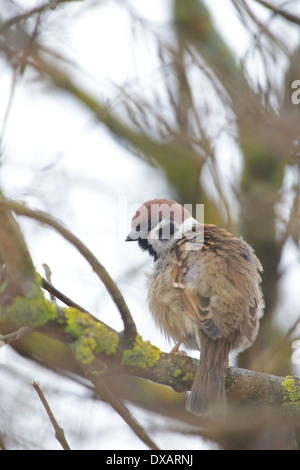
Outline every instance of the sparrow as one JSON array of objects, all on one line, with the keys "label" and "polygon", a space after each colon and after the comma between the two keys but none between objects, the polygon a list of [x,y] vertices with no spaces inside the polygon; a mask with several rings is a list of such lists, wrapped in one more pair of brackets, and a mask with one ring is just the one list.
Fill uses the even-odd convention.
[{"label": "sparrow", "polygon": [[251,346],[258,333],[259,321],[263,313],[264,302],[260,287],[262,267],[251,246],[241,238],[237,238],[226,230],[215,225],[200,223],[179,203],[165,199],[154,199],[141,205],[132,218],[131,229],[125,241],[137,241],[141,249],[148,252],[154,259],[153,269],[148,277],[148,302],[150,311],[156,324],[167,338],[175,342],[175,351],[182,343],[187,349],[200,350],[200,360],[197,366],[191,390],[186,403],[186,410],[203,417],[217,417],[225,414],[226,406],[225,383],[225,366],[228,362],[228,353],[237,353]]}]

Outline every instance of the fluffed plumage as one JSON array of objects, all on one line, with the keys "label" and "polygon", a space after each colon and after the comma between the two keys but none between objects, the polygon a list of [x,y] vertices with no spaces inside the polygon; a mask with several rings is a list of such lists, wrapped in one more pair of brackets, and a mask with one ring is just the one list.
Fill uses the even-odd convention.
[{"label": "fluffed plumage", "polygon": [[[201,350],[200,360],[186,407],[191,412],[204,416],[216,416],[223,412],[225,407],[225,366],[229,352],[240,352],[252,344],[258,332],[258,321],[263,311],[263,300],[260,288],[260,274],[262,267],[252,248],[242,239],[217,226],[199,223],[180,205],[174,201],[154,200],[146,203],[138,210],[132,221],[132,228],[127,240],[137,239],[140,246],[154,257],[154,268],[148,279],[148,299],[150,310],[157,325],[165,335],[176,343],[183,343],[187,348]],[[156,213],[152,214],[152,206],[156,206]]]}]

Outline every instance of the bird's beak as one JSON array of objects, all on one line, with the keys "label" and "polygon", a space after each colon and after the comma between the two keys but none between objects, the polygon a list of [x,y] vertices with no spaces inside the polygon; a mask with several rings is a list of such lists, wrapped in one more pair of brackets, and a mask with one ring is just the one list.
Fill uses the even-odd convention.
[{"label": "bird's beak", "polygon": [[133,241],[137,241],[139,237],[138,231],[137,233],[136,230],[132,229],[127,236],[127,239],[126,237],[125,242]]}]

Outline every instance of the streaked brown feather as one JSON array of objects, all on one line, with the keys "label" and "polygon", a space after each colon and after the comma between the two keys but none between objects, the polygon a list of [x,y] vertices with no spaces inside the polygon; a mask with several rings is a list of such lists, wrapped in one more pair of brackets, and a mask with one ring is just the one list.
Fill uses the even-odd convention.
[{"label": "streaked brown feather", "polygon": [[195,232],[183,236],[178,242],[174,250],[175,257],[174,258],[174,267],[172,271],[172,281],[173,287],[182,289],[183,300],[187,309],[186,312],[191,319],[198,321],[200,328],[212,339],[220,338],[222,334],[220,328],[215,323],[212,317],[212,313],[209,308],[210,300],[209,298],[192,293],[187,291],[184,281],[184,277],[187,267],[187,255],[189,252],[187,249],[187,242],[189,242],[196,237]]},{"label": "streaked brown feather", "polygon": [[222,333],[220,329],[216,324],[213,319],[212,314],[208,307],[204,308],[202,302],[204,298],[197,295],[192,295],[188,293],[184,289],[183,294],[183,298],[185,305],[187,308],[187,313],[192,320],[198,320],[200,328],[212,339],[218,338],[222,336]]},{"label": "streaked brown feather", "polygon": [[254,300],[254,304],[249,306],[249,311],[247,316],[245,316],[244,321],[241,327],[241,330],[249,340],[250,341],[252,341],[257,329],[258,323],[258,318],[259,306],[258,302],[255,298]]},{"label": "streaked brown feather", "polygon": [[[210,307],[210,299],[192,291],[188,291],[185,284],[185,274],[189,267],[189,263],[194,262],[194,258],[191,256],[191,243],[204,253],[209,252],[220,252],[222,257],[226,258],[228,252],[230,252],[230,256],[236,256],[241,257],[249,263],[254,263],[251,252],[247,245],[222,228],[212,225],[207,224],[197,226],[192,230],[184,234],[178,241],[173,250],[173,257],[174,267],[172,271],[172,281],[173,287],[182,289],[183,300],[187,310],[186,312],[191,319],[198,321],[201,328],[212,339],[220,338],[222,334],[221,328],[215,323]],[[258,324],[258,303],[255,299],[254,304],[249,306],[249,313],[244,319],[240,329],[251,342],[256,333]]]},{"label": "streaked brown feather", "polygon": [[177,266],[173,269],[171,279],[172,277],[172,283],[175,288],[184,288],[184,284],[182,283],[182,279],[184,275],[185,270],[185,266],[180,265],[178,266]]}]

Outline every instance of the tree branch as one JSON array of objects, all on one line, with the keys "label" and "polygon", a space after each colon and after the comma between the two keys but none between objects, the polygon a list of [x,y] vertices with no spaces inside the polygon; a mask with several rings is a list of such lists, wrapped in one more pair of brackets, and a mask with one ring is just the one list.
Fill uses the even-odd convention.
[{"label": "tree branch", "polygon": [[132,430],[139,438],[143,442],[152,450],[160,450],[159,448],[146,432],[144,429],[136,420],[125,405],[119,400],[118,400],[107,386],[102,378],[91,375],[89,378],[95,386],[97,391],[103,400],[110,404],[112,408],[116,411]]},{"label": "tree branch", "polygon": [[20,327],[17,331],[4,335],[0,335],[0,341],[4,342],[5,344],[9,344],[22,338],[22,337],[30,335],[35,330],[31,327],[27,326],[22,326],[24,327]]},{"label": "tree branch", "polygon": [[78,310],[82,312],[89,313],[89,312],[71,299],[57,289],[51,284],[43,278],[42,279],[42,287],[49,292],[51,296],[60,300],[65,304]]},{"label": "tree branch", "polygon": [[[78,313],[77,319],[75,308],[72,313],[72,321],[74,325],[87,324],[88,328],[77,333],[79,337],[73,336],[67,319],[60,316],[37,328],[23,328],[11,334],[3,336],[0,339],[6,342],[13,340],[23,341],[24,337],[34,331],[33,335],[49,336],[65,347],[77,362],[79,366],[76,373],[88,378],[99,387],[99,393],[116,411],[121,412],[121,416],[133,429],[137,435],[140,431],[139,425],[133,422],[126,407],[115,397],[110,392],[105,382],[105,376],[114,376],[119,379],[120,374],[131,375],[149,380],[153,382],[171,387],[177,392],[184,392],[190,390],[198,361],[189,357],[174,354],[162,353],[148,342],[141,342],[130,350],[130,344],[125,341],[119,342],[117,349],[113,352],[95,353],[92,364],[87,364],[81,361],[75,354],[78,338],[83,344],[93,338],[98,341],[101,348],[106,340],[93,334],[93,330],[99,325],[99,321],[89,314],[84,312]],[[250,401],[292,413],[297,415],[300,411],[300,377],[281,377],[234,367],[226,367],[226,391],[228,398],[243,402]],[[70,356],[63,357],[59,356],[59,362],[56,366],[55,358],[52,354],[53,347],[60,351],[56,344],[50,345],[49,357],[45,359],[46,342],[42,338],[39,342],[41,350],[35,348],[33,358],[46,366],[55,370],[57,366],[62,370],[74,372],[73,366],[70,362]],[[27,355],[31,354],[26,341],[27,349],[20,349]],[[117,335],[111,328],[107,327],[107,332],[111,332]],[[147,436],[143,436],[143,442],[149,441]],[[155,448],[155,444],[151,443],[150,448]],[[95,344],[93,351],[97,350],[97,344]],[[91,375],[91,366],[94,370]]]},{"label": "tree branch", "polygon": [[295,24],[300,25],[300,18],[282,9],[275,6],[264,0],[255,0],[256,2],[257,3],[263,6],[274,13],[274,14],[278,15],[287,20]]},{"label": "tree branch", "polygon": [[[11,282],[11,288],[13,285],[13,292],[9,292],[11,296],[18,295],[25,295],[32,287],[35,275],[35,270],[26,244],[23,235],[20,230],[18,225],[9,210],[4,205],[0,205],[0,256],[1,264],[5,265],[5,270]],[[0,191],[0,200],[2,200],[2,196]]]},{"label": "tree branch", "polygon": [[63,428],[60,427],[57,422],[47,401],[44,394],[39,385],[37,382],[35,382],[32,384],[38,395],[48,415],[52,425],[55,431],[55,436],[56,438],[60,443],[64,450],[70,450],[69,444],[68,443],[65,437]]},{"label": "tree branch", "polygon": [[75,247],[87,261],[103,283],[117,307],[123,320],[124,326],[124,334],[127,340],[133,341],[137,334],[136,326],[126,303],[119,289],[105,268],[88,248],[72,233],[59,222],[46,213],[42,211],[30,209],[21,203],[1,197],[0,202],[0,207],[8,208],[19,215],[28,217],[36,220],[51,227],[59,233]]},{"label": "tree branch", "polygon": [[30,18],[35,15],[39,15],[44,12],[48,10],[54,10],[59,4],[64,3],[70,2],[81,1],[81,0],[51,0],[39,6],[14,16],[9,19],[2,24],[0,28],[0,34],[3,34],[13,26],[21,22]]}]

